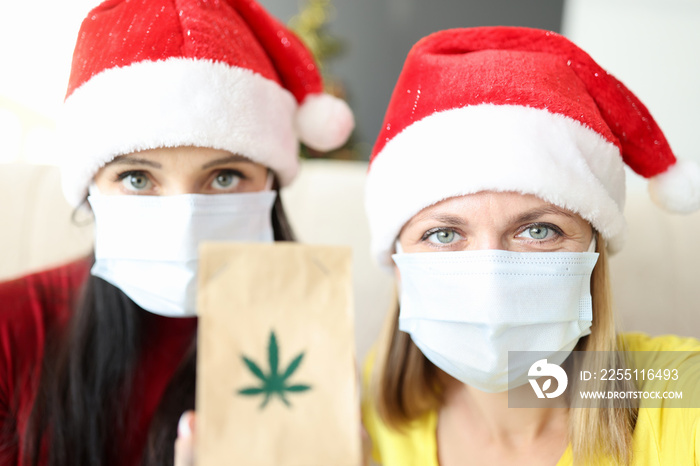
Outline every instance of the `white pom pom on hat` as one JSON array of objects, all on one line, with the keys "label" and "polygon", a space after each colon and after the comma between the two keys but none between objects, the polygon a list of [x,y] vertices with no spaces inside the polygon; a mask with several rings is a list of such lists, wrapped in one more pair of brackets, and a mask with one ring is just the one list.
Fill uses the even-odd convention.
[{"label": "white pom pom on hat", "polygon": [[662,208],[671,212],[680,213],[691,213],[700,209],[700,165],[687,160],[678,160],[664,172],[651,178],[648,185],[650,196],[655,203]]},{"label": "white pom pom on hat", "polygon": [[82,23],[73,57],[73,63],[59,131],[62,141],[62,180],[65,196],[75,206],[83,200],[90,182],[97,170],[119,155],[158,147],[199,146],[224,150],[242,155],[273,170],[284,187],[298,174],[300,141],[317,150],[326,151],[339,147],[346,141],[354,126],[353,114],[345,102],[324,93],[322,77],[311,53],[295,35],[254,0],[181,1],[155,0],[140,2],[125,0],[106,0],[90,12]]},{"label": "white pom pom on hat", "polygon": [[301,141],[313,149],[321,151],[329,151],[343,144],[348,138],[354,127],[354,118],[352,112],[346,102],[328,94],[315,94],[307,96],[297,112],[296,121],[296,127]]}]

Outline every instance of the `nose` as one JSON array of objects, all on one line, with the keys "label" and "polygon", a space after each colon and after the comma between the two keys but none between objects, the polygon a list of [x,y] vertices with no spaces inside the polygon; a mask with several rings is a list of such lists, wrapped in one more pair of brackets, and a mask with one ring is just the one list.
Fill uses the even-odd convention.
[{"label": "nose", "polygon": [[488,232],[483,232],[473,236],[470,242],[468,239],[465,250],[507,250],[508,248],[507,244],[503,241],[503,237],[494,233]]},{"label": "nose", "polygon": [[171,177],[168,182],[163,184],[160,194],[169,196],[187,194],[195,194],[199,192],[199,190],[194,180],[184,177]]}]

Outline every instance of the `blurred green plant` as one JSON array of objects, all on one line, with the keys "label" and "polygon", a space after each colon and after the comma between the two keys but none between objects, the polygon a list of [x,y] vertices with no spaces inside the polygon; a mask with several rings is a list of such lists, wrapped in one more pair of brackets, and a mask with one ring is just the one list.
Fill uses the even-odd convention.
[{"label": "blurred green plant", "polygon": [[[335,17],[336,10],[332,0],[305,0],[304,5],[300,7],[300,12],[289,20],[288,26],[306,45],[312,53],[323,76],[325,91],[330,94],[348,101],[346,88],[340,80],[328,71],[328,62],[343,55],[347,50],[343,41],[329,32],[329,25]],[[358,160],[363,158],[354,132],[342,147],[326,153],[314,150],[302,144],[300,154],[302,158],[322,158],[344,160]]]},{"label": "blurred green plant", "polygon": [[324,65],[326,61],[341,55],[344,50],[344,45],[342,41],[328,32],[327,28],[328,24],[334,19],[336,12],[335,8],[331,0],[307,0],[305,5],[298,14],[291,18],[288,25],[303,41],[310,50],[319,65],[323,74],[326,68]]}]

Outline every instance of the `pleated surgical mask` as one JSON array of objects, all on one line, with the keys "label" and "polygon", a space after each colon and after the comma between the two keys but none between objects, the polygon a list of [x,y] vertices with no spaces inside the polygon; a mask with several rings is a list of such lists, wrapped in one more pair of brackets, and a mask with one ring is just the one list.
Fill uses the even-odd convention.
[{"label": "pleated surgical mask", "polygon": [[[453,252],[399,253],[392,256],[401,273],[399,329],[410,334],[413,341],[428,359],[445,372],[464,383],[486,392],[499,392],[527,383],[528,364],[508,368],[508,351],[537,351],[544,355],[558,353],[559,357],[570,352],[582,336],[589,334],[592,321],[592,300],[590,292],[590,277],[599,255],[593,252],[514,252],[498,250],[478,250]],[[557,365],[564,360],[551,360]]]},{"label": "pleated surgical mask", "polygon": [[88,199],[95,217],[95,263],[91,271],[92,275],[100,277],[123,291],[128,297],[145,310],[165,316],[186,317],[195,315],[198,256],[198,246],[205,241],[274,242],[271,213],[277,193],[272,191],[226,194],[187,194],[167,196],[127,195],[102,195],[92,187]]}]

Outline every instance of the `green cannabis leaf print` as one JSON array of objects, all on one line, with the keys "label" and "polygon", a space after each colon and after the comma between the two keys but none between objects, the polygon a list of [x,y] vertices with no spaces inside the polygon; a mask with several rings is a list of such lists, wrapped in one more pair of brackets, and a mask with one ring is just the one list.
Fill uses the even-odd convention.
[{"label": "green cannabis leaf print", "polygon": [[266,374],[255,362],[243,355],[242,357],[243,361],[247,367],[261,382],[260,386],[241,388],[237,393],[244,396],[252,396],[265,395],[260,409],[264,408],[273,396],[278,396],[287,407],[291,405],[285,394],[305,392],[311,388],[309,385],[301,384],[295,384],[291,385],[288,380],[298,368],[304,356],[303,352],[296,356],[283,372],[279,372],[279,351],[276,337],[274,331],[270,333],[268,348],[269,372]]}]

